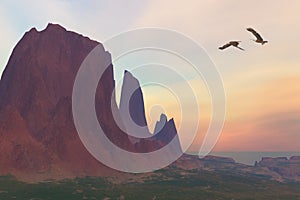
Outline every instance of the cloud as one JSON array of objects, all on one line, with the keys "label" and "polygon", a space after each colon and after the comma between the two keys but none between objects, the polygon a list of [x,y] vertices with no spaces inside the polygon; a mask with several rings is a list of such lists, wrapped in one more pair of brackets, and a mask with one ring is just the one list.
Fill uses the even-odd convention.
[{"label": "cloud", "polygon": [[299,144],[300,138],[300,112],[299,108],[300,96],[300,87],[298,83],[300,79],[300,76],[284,76],[269,80],[253,86],[254,87],[249,86],[243,91],[237,92],[235,91],[228,94],[228,112],[226,124],[221,137],[215,149],[223,151],[225,150],[230,151],[236,150],[241,151],[293,151],[300,150]]},{"label": "cloud", "polygon": [[135,0],[130,2],[110,1],[88,1],[78,0],[74,1],[64,0],[50,0],[40,1],[32,0],[24,1],[26,0],[14,1],[5,0],[1,1],[0,10],[0,21],[2,29],[1,36],[1,68],[4,68],[10,54],[10,49],[12,49],[25,32],[34,27],[40,30],[45,28],[49,22],[60,24],[69,30],[72,30],[87,36],[100,42],[112,36],[130,28],[130,27],[137,17],[143,10],[145,3],[141,3],[141,1]]},{"label": "cloud", "polygon": [[290,111],[280,112],[276,112],[268,114],[256,119],[246,120],[244,121],[244,125],[236,123],[231,123],[226,127],[227,131],[221,137],[215,149],[217,151],[271,151],[275,152],[284,151],[299,151],[300,149],[299,145],[300,137],[300,110],[296,111]]},{"label": "cloud", "polygon": [[[281,112],[269,114],[270,115],[265,116],[258,121],[260,122],[257,126],[258,129],[264,130],[264,132],[271,132],[271,138],[273,134],[274,138],[281,136],[281,138],[286,137],[287,137],[290,142],[292,138],[292,141],[297,140],[295,141],[300,141],[300,110],[291,110],[289,111]],[[298,151],[300,148],[298,144],[297,143]]]}]

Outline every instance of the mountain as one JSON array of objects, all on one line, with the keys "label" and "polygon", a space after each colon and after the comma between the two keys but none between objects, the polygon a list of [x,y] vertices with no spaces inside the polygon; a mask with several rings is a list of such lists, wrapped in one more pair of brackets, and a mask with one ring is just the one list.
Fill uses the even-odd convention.
[{"label": "mountain", "polygon": [[150,152],[161,148],[170,143],[174,138],[174,142],[168,147],[169,153],[177,154],[182,152],[181,147],[177,133],[176,127],[173,119],[167,121],[167,116],[161,113],[160,120],[155,127],[154,135],[150,133],[148,127],[145,115],[144,103],[142,90],[139,82],[129,71],[125,71],[124,74],[120,102],[120,114],[122,121],[129,136],[130,141],[135,145],[135,150],[138,150],[138,152]]},{"label": "mountain", "polygon": [[[45,30],[39,31],[33,28],[25,34],[15,47],[1,78],[0,85],[0,174],[11,174],[23,180],[41,180],[51,178],[70,178],[78,176],[108,176],[117,174],[117,172],[105,166],[96,160],[86,149],[79,138],[74,125],[72,113],[72,90],[76,74],[81,64],[90,51],[101,44],[74,32],[68,31],[59,25],[49,23]],[[151,137],[142,139],[134,138],[135,142],[132,142],[132,137],[119,127],[113,119],[112,109],[118,110],[115,101],[111,101],[111,97],[114,97],[114,91],[115,85],[113,75],[113,67],[111,64],[105,71],[98,84],[95,99],[95,106],[98,120],[107,136],[114,144],[126,150],[134,152],[151,152],[167,144],[169,140],[177,135],[175,124],[170,124],[165,131]],[[136,78],[127,72],[123,88],[130,91],[133,86],[138,89],[130,100],[133,106],[129,107],[131,115],[136,123],[147,127],[144,110],[144,105],[141,88]],[[101,46],[103,57],[111,58],[110,54]],[[126,93],[122,92],[122,99],[127,98]],[[135,86],[129,83],[135,81]],[[177,148],[181,149],[179,142]],[[120,112],[118,117],[122,118]]]},{"label": "mountain", "polygon": [[[121,94],[119,111],[121,119],[121,123],[124,127],[130,141],[134,146],[134,152],[144,153],[151,152],[155,151],[167,145],[168,145],[167,149],[169,155],[177,155],[182,153],[181,145],[180,144],[179,139],[174,121],[172,119],[164,124],[159,131],[154,134],[150,134],[148,127],[145,114],[144,102],[142,90],[139,82],[130,72],[125,70],[123,78],[123,82],[122,87]],[[165,116],[166,120],[168,119],[163,113],[161,116]],[[174,139],[171,145],[168,144]],[[130,151],[132,151],[125,147],[124,148]]]},{"label": "mountain", "polygon": [[161,131],[167,122],[167,116],[165,114],[161,114],[159,121],[157,121],[154,129],[154,134],[155,134]]},{"label": "mountain", "polygon": [[[1,162],[1,173],[11,173],[21,178],[32,178],[36,176],[48,178],[72,177],[75,175],[99,175],[111,174],[112,170],[106,167],[93,158],[82,144],[78,136],[73,123],[71,104],[71,99],[73,83],[78,69],[83,60],[91,50],[100,44],[73,32],[68,31],[59,25],[49,24],[45,30],[39,32],[34,28],[25,34],[15,47],[3,74],[0,83],[0,101],[1,139],[1,152],[0,158]],[[112,91],[114,86],[112,66],[105,74],[105,88]],[[106,92],[100,82],[97,95],[99,96]],[[105,110],[105,105],[102,105],[102,109]],[[103,47],[103,53],[106,53]]]}]

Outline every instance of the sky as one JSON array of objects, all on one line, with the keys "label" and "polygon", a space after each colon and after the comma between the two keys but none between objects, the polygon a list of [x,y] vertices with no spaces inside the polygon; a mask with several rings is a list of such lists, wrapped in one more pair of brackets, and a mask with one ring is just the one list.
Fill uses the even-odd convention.
[{"label": "sky", "polygon": [[[0,40],[0,72],[2,72],[14,47],[26,31],[33,27],[41,30],[45,28],[49,22],[58,23],[68,29],[82,34],[100,42],[104,41],[122,32],[145,27],[158,27],[176,31],[191,38],[203,47],[216,66],[222,78],[226,94],[226,117],[223,131],[213,151],[300,151],[300,55],[299,51],[300,43],[299,37],[300,33],[300,0],[279,0],[275,1],[269,0],[251,1],[225,0],[227,1],[213,0],[208,1],[200,0],[176,1],[166,0],[98,1],[74,0],[47,0],[43,1],[25,0],[15,1],[3,0],[0,4],[0,24],[2,28]],[[176,99],[161,88],[150,87],[144,86],[143,90],[146,105],[147,119],[152,129],[163,107],[169,118],[174,117],[177,127],[182,120]],[[208,126],[212,111],[209,92],[200,80],[187,80],[196,91],[201,111],[200,119],[201,123],[197,136],[190,150],[194,152],[198,150]],[[263,46],[250,40],[253,36],[246,31],[246,27],[254,27],[269,43]],[[242,40],[241,47],[246,48],[245,52],[232,48],[222,51],[217,48],[230,40]],[[114,73],[117,80],[122,76],[121,70]],[[145,75],[136,73],[137,78],[142,81]],[[156,92],[160,92],[167,97],[163,99]],[[194,123],[194,119],[189,119],[190,123]],[[154,106],[158,104],[164,105],[162,107]],[[180,83],[176,83],[180,89]],[[131,67],[135,67],[133,62]]]}]

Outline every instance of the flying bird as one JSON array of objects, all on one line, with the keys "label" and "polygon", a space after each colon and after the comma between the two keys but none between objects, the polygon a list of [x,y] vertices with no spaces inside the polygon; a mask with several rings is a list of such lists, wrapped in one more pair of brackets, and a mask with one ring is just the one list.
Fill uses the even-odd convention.
[{"label": "flying bird", "polygon": [[256,38],[256,40],[251,39],[254,41],[263,45],[266,43],[268,43],[268,41],[266,41],[262,38],[260,34],[256,32],[253,28],[247,28],[247,31],[251,32]]},{"label": "flying bird", "polygon": [[218,48],[221,50],[223,50],[231,46],[232,46],[244,51],[244,49],[238,46],[241,41],[230,41],[230,42]]}]

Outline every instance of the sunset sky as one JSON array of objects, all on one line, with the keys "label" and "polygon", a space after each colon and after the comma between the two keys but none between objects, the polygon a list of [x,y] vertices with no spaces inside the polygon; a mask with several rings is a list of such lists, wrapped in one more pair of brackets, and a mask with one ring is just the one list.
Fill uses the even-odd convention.
[{"label": "sunset sky", "polygon": [[[128,1],[93,1],[77,0],[17,1],[3,0],[0,5],[0,22],[1,28],[0,47],[0,72],[4,69],[13,48],[25,32],[34,26],[39,30],[44,29],[49,22],[58,23],[67,28],[101,42],[121,32],[144,27],[159,27],[174,30],[191,38],[203,46],[218,69],[223,79],[227,100],[225,125],[221,136],[214,150],[219,151],[300,151],[300,55],[299,51],[300,43],[300,0],[276,0],[247,1],[229,0],[224,1],[212,0],[202,1],[196,0],[182,1],[160,0],[142,1],[138,0]],[[176,124],[180,124],[180,116],[175,98],[169,96],[162,101],[161,96],[153,94],[158,90],[151,88],[143,88],[149,123],[151,114],[149,110],[153,103],[163,103],[169,118],[174,116]],[[209,95],[204,86],[190,80],[194,88],[198,88],[197,96],[203,101],[199,107],[202,112],[200,130],[198,136],[191,149],[196,151],[200,148],[202,138],[210,118]],[[263,46],[250,40],[253,36],[246,31],[246,27],[254,27],[269,43]],[[230,40],[242,40],[241,47],[246,48],[245,52],[232,48],[222,51],[217,48]],[[120,70],[115,75],[119,80],[122,75]],[[133,73],[139,79],[144,79]],[[156,114],[152,119],[157,120]]]}]

